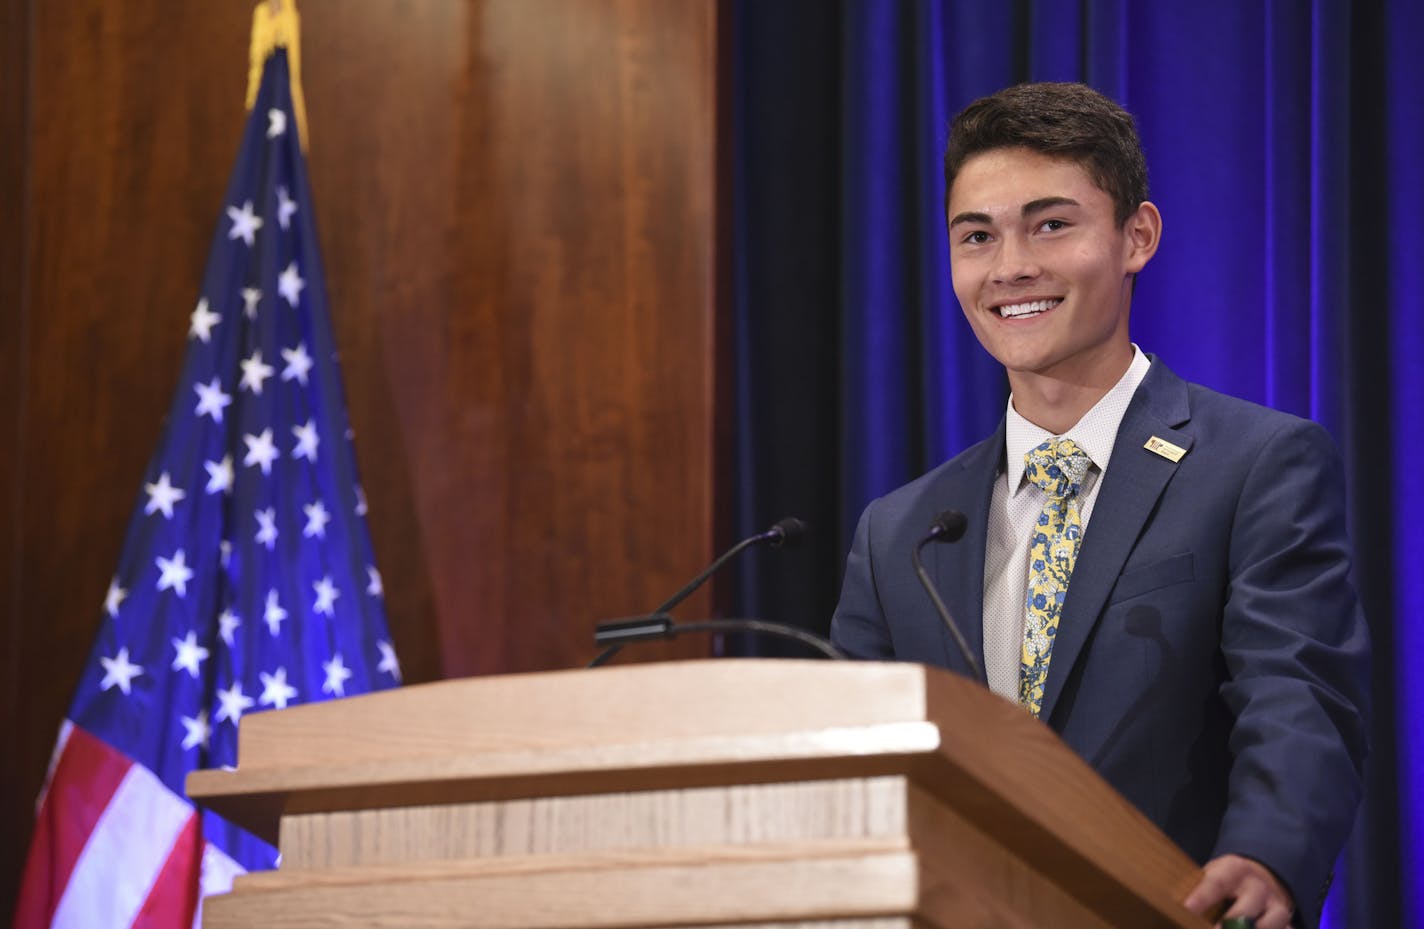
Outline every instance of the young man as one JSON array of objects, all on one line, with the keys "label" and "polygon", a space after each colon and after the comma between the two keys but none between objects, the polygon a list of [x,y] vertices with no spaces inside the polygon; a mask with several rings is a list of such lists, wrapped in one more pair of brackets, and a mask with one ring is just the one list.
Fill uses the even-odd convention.
[{"label": "young man", "polygon": [[1185,383],[1130,341],[1128,321],[1134,281],[1158,248],[1163,220],[1148,198],[1146,165],[1131,116],[1082,84],[1016,86],[973,103],[955,118],[945,158],[947,216],[954,290],[984,349],[1005,366],[1012,394],[999,431],[928,474],[869,505],[860,519],[832,627],[834,641],[854,657],[920,661],[970,673],[912,572],[911,552],[937,514],[952,507],[970,516],[962,541],[929,549],[929,570],[983,664],[990,688],[1036,714],[1205,868],[1205,878],[1184,902],[1197,913],[1230,899],[1227,917],[1253,917],[1260,929],[1316,925],[1333,864],[1356,816],[1366,744],[1368,636],[1351,584],[1340,456],[1319,425]]}]

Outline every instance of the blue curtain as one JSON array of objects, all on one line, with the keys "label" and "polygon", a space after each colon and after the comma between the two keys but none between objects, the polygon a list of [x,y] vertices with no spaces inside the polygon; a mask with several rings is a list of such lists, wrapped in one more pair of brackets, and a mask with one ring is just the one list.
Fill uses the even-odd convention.
[{"label": "blue curtain", "polygon": [[807,517],[820,530],[809,552],[747,562],[735,594],[738,610],[825,630],[855,519],[866,503],[990,433],[1002,415],[1006,388],[1001,370],[977,345],[949,288],[941,160],[949,118],[969,101],[1020,80],[1083,80],[1123,102],[1137,117],[1165,230],[1162,248],[1139,282],[1133,306],[1133,338],[1191,381],[1319,420],[1347,453],[1357,576],[1376,645],[1375,727],[1366,804],[1327,909],[1327,926],[1424,926],[1412,889],[1421,884],[1424,801],[1424,691],[1415,686],[1411,657],[1424,652],[1424,613],[1415,603],[1424,576],[1413,516],[1424,511],[1424,481],[1413,478],[1424,444],[1424,83],[1415,70],[1424,49],[1424,4],[1414,0],[1201,0],[1190,3],[1113,0],[743,2],[733,4],[731,37],[738,523],[748,534],[787,512]]}]

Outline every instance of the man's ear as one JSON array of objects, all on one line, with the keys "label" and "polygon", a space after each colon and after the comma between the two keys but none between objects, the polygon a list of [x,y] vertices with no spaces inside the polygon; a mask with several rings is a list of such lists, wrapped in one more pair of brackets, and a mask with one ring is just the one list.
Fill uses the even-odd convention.
[{"label": "man's ear", "polygon": [[1142,270],[1155,253],[1160,242],[1162,231],[1162,217],[1156,206],[1149,201],[1143,201],[1124,224],[1126,256],[1126,272],[1134,274]]}]

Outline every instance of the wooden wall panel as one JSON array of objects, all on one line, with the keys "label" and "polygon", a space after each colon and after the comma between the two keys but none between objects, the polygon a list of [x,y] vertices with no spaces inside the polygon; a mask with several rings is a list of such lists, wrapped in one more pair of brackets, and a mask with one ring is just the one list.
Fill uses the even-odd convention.
[{"label": "wooden wall panel", "polygon": [[698,568],[711,550],[715,148],[715,6],[706,2],[492,0],[481,4],[409,3],[395,21],[383,8],[304,4],[304,65],[312,132],[310,160],[342,352],[367,360],[366,376],[348,379],[361,466],[373,491],[371,519],[393,614],[433,617],[439,631],[415,642],[439,642],[438,669],[443,676],[572,666],[588,661],[594,621],[650,608]]},{"label": "wooden wall panel", "polygon": [[[408,679],[578,666],[590,659],[595,621],[650,608],[712,557],[716,284],[716,9],[713,0],[415,0],[387,3],[302,0],[304,80],[312,135],[309,162],[335,326],[387,608]],[[47,754],[96,630],[101,602],[178,373],[189,316],[241,129],[250,3],[172,4],[157,0],[0,0],[5,22],[27,26],[0,36],[0,203],[7,221],[0,225],[0,387],[4,387],[0,473],[8,524],[0,544],[6,712],[0,744],[7,757],[0,818],[0,911],[10,912]],[[703,641],[633,657],[706,653]]]},{"label": "wooden wall panel", "polygon": [[0,140],[0,242],[0,756],[7,760],[0,765],[0,921],[8,920],[23,849],[19,840],[29,835],[32,806],[23,786],[38,782],[24,775],[25,767],[33,768],[36,759],[25,751],[20,739],[22,681],[21,628],[17,618],[20,566],[21,430],[25,378],[23,368],[25,269],[24,238],[19,234],[26,221],[26,184],[28,151],[29,0],[0,0]]}]

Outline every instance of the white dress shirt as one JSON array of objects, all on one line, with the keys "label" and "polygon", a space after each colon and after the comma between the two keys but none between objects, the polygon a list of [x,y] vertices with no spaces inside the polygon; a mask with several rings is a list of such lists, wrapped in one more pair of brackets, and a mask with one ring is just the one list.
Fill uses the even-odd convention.
[{"label": "white dress shirt", "polygon": [[1134,358],[1120,380],[1069,430],[1058,437],[1018,415],[1010,396],[1006,417],[1006,469],[993,486],[985,556],[983,631],[986,676],[991,690],[1017,703],[1031,536],[1047,498],[1043,490],[1024,478],[1026,453],[1051,438],[1071,438],[1092,460],[1079,492],[1081,518],[1085,540],[1101,479],[1109,464],[1118,429],[1131,400],[1150,367],[1150,361],[1134,343]]}]

